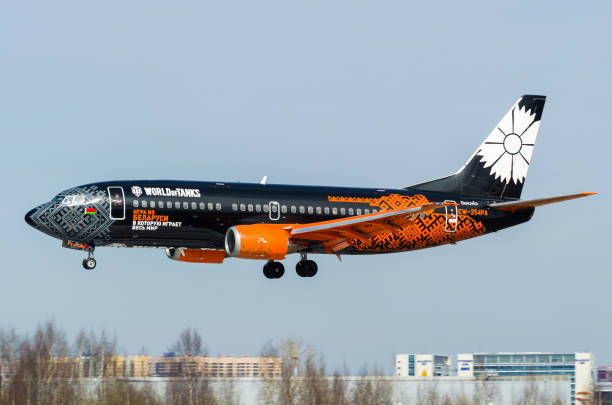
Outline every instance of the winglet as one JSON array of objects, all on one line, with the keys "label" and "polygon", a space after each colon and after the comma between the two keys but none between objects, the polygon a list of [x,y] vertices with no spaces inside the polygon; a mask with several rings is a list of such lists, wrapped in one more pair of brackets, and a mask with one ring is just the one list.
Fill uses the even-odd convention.
[{"label": "winglet", "polygon": [[261,179],[260,184],[262,185],[266,185],[267,177],[268,176],[265,176]]}]

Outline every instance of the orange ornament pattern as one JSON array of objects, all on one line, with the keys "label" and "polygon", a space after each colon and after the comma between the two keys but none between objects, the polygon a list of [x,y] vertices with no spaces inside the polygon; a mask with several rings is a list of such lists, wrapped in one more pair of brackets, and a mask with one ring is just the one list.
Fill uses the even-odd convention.
[{"label": "orange ornament pattern", "polygon": [[[354,239],[349,242],[355,250],[366,252],[392,252],[421,249],[451,243],[481,235],[486,231],[484,224],[468,215],[458,215],[457,227],[455,232],[446,232],[446,213],[433,211],[426,215],[414,217],[410,222],[399,229],[382,233],[365,240]],[[345,197],[329,196],[328,201],[334,202],[366,203],[382,210],[409,208],[421,206],[430,202],[425,196],[418,194],[411,196],[396,194],[392,194],[376,198]]]}]

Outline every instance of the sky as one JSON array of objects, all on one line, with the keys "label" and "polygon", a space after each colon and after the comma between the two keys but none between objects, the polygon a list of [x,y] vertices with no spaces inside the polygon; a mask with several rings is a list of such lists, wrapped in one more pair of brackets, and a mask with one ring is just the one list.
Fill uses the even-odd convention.
[{"label": "sky", "polygon": [[[0,115],[2,198],[0,289],[0,326],[30,334],[41,323],[52,319],[72,338],[82,328],[115,333],[123,352],[158,355],[167,350],[185,326],[198,328],[212,354],[257,355],[264,342],[294,336],[322,351],[330,367],[377,365],[392,373],[395,354],[409,352],[451,354],[480,351],[592,351],[598,364],[612,363],[610,217],[610,175],[604,165],[610,163],[612,66],[611,2],[547,2],[261,1],[208,2],[118,1],[96,2],[0,2]],[[539,208],[530,223],[453,245],[406,253],[360,257],[318,256],[319,274],[304,280],[294,273],[295,254],[285,260],[287,272],[281,280],[266,280],[259,261],[228,259],[223,265],[182,263],[169,260],[161,249],[96,249],[97,268],[92,273],[81,269],[82,252],[61,248],[61,242],[26,226],[23,214],[66,188],[95,181],[129,179],[171,179],[257,182],[266,174],[269,183],[399,188],[456,172],[522,93],[548,96],[523,198],[535,198],[583,192],[599,192],[597,196]]]}]

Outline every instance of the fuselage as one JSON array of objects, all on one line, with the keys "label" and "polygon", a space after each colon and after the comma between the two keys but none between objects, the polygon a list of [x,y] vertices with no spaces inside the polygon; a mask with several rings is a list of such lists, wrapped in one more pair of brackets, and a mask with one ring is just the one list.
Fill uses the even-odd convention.
[{"label": "fuselage", "polygon": [[[93,183],[65,190],[51,200],[28,212],[25,220],[32,226],[54,237],[67,242],[98,246],[181,248],[223,250],[226,232],[231,226],[258,224],[304,224],[339,219],[395,209],[415,207],[427,202],[455,201],[458,206],[441,208],[411,218],[411,223],[400,228],[390,227],[389,231],[365,240],[356,238],[338,254],[390,253],[431,247],[467,239],[528,221],[533,213],[533,208],[511,213],[489,209],[487,205],[497,200],[424,191],[417,189],[382,189],[209,182],[148,180],[144,181],[116,181]],[[322,246],[310,244],[300,248],[304,253],[330,253]]]}]

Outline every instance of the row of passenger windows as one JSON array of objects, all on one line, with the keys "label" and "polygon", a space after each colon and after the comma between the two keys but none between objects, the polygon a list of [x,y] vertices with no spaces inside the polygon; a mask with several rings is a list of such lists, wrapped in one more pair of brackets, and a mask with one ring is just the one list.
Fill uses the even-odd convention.
[{"label": "row of passenger windows", "polygon": [[179,209],[181,208],[186,209],[198,210],[196,209],[214,211],[212,210],[221,211],[222,209],[221,203],[216,203],[208,202],[210,203],[198,202],[200,203],[192,202],[190,203],[186,201],[181,202],[177,201],[157,201],[138,200],[134,199],[132,205],[136,208],[156,208],[165,209],[163,208],[172,209],[172,208]]},{"label": "row of passenger windows", "polygon": [[[349,216],[375,213],[379,211],[375,209],[361,209],[329,207],[297,206],[293,205],[289,207],[286,205],[281,205],[280,210],[283,215],[289,212],[292,214],[307,214],[312,215],[316,213],[318,215],[340,215],[344,216],[348,214]],[[134,208],[187,209],[196,210],[221,211],[222,207],[221,203],[201,202],[157,201],[138,200],[134,199],[132,203]],[[267,213],[271,210],[274,214],[278,212],[278,206],[274,204],[270,205],[264,204],[242,204],[232,203],[232,211]]]},{"label": "row of passenger windows", "polygon": [[[318,207],[308,206],[290,206],[282,205],[280,208],[281,213],[285,214],[289,211],[293,214],[305,214],[307,213],[311,215],[316,213],[318,215],[324,214],[327,215],[348,215],[350,216],[374,213],[378,211],[375,209],[356,209],[350,208],[324,207],[316,206]],[[232,211],[253,212],[269,212],[270,207],[272,211],[275,214],[279,208],[273,204],[271,206],[258,204],[239,204],[236,203],[232,204]]]}]

